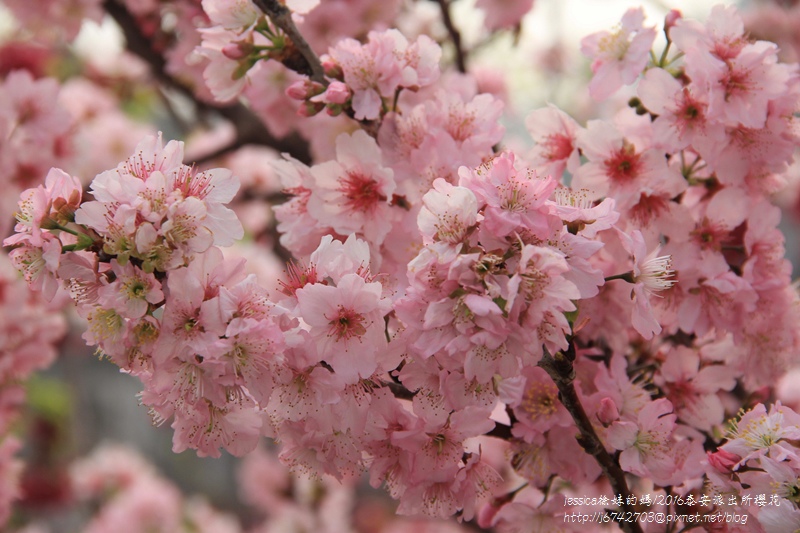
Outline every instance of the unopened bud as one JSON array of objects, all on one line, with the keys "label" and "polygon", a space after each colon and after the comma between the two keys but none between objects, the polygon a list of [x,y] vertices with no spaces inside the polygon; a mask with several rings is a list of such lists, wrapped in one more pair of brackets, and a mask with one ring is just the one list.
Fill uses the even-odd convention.
[{"label": "unopened bud", "polygon": [[306,100],[324,92],[325,88],[322,84],[308,80],[295,81],[287,87],[285,94],[289,97],[296,100]]},{"label": "unopened bud", "polygon": [[297,114],[302,117],[309,117],[313,116],[317,114],[325,108],[325,104],[317,102],[311,102],[307,101],[298,108]]},{"label": "unopened bud", "polygon": [[305,81],[295,81],[286,88],[285,93],[288,97],[297,100],[305,100],[306,96]]},{"label": "unopened bud", "polygon": [[342,80],[344,76],[343,70],[339,64],[334,61],[331,57],[326,55],[321,58],[322,68],[323,66],[324,74],[328,77],[334,79]]},{"label": "unopened bud", "polygon": [[619,419],[620,415],[617,407],[614,401],[610,397],[605,397],[600,400],[600,404],[597,413],[597,417],[603,426],[607,427]]},{"label": "unopened bud", "polygon": [[721,473],[725,474],[729,474],[742,458],[738,455],[720,449],[713,453],[707,452],[708,463]]},{"label": "unopened bud", "polygon": [[325,101],[332,104],[344,104],[351,98],[352,93],[347,85],[339,81],[332,81],[325,92]]},{"label": "unopened bud", "polygon": [[238,60],[245,58],[253,51],[253,44],[245,41],[241,41],[239,42],[229,43],[222,48],[222,54],[229,59]]},{"label": "unopened bud", "polygon": [[668,12],[665,18],[664,27],[664,32],[668,35],[670,29],[676,25],[677,21],[683,18],[682,14],[678,9],[673,9]]}]

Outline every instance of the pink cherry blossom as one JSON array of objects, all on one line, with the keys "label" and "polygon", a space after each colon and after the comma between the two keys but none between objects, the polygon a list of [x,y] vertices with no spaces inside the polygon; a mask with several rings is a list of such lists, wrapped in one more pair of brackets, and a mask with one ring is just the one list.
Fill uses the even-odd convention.
[{"label": "pink cherry blossom", "polygon": [[440,178],[433,182],[433,190],[429,191],[423,198],[423,208],[419,211],[418,224],[423,237],[430,242],[441,241],[454,244],[459,242],[466,237],[467,231],[477,220],[477,201],[473,192],[464,187],[456,187]]},{"label": "pink cherry blossom", "polygon": [[674,151],[684,148],[697,138],[705,137],[711,140],[720,140],[724,135],[723,124],[710,118],[707,98],[703,89],[695,84],[683,85],[666,71],[659,68],[648,69],[638,86],[638,96],[647,109],[658,116],[653,124],[655,140],[658,145]]},{"label": "pink cherry blossom", "polygon": [[586,129],[579,132],[577,136],[577,145],[589,161],[576,170],[571,185],[572,189],[588,189],[592,200],[607,196],[615,197],[619,211],[629,207],[638,202],[642,189],[649,188],[657,190],[665,187],[665,182],[673,186],[668,189],[679,189],[685,187],[685,180],[672,168],[668,167],[662,153],[646,146],[640,146],[625,137],[613,126],[601,121],[589,121]]},{"label": "pink cherry blossom", "polygon": [[308,201],[307,208],[320,223],[343,235],[358,233],[375,245],[380,245],[391,228],[394,211],[391,206],[395,185],[392,170],[382,165],[380,149],[374,140],[361,130],[351,135],[342,134],[337,139],[337,160],[314,166],[310,171],[315,181],[315,187]]},{"label": "pink cherry blossom", "polygon": [[792,410],[777,403],[768,410],[764,405],[760,404],[744,414],[736,423],[731,432],[731,439],[720,448],[727,452],[738,455],[741,459],[739,464],[743,464],[752,458],[762,456],[766,454],[778,460],[783,460],[787,455],[796,458],[795,452],[785,441],[795,439],[800,435],[800,417]]},{"label": "pink cherry blossom", "polygon": [[558,400],[558,389],[541,368],[535,367],[526,367],[523,371],[526,381],[525,391],[519,404],[512,406],[520,424],[515,424],[512,431],[514,435],[528,442],[533,442],[535,435],[543,434],[555,426],[570,426],[573,422],[565,408]]},{"label": "pink cherry blossom", "polygon": [[382,32],[369,32],[367,44],[363,45],[352,39],[342,39],[330,51],[330,57],[343,71],[344,81],[353,93],[352,104],[356,119],[374,120],[381,116],[384,99],[392,96],[398,87],[406,87],[415,90],[433,83],[439,75],[438,63],[441,51],[433,41],[423,35],[411,44],[398,30],[389,30]]},{"label": "pink cherry blossom", "polygon": [[594,75],[589,85],[590,94],[597,100],[604,100],[622,86],[632,84],[643,69],[649,58],[648,54],[655,38],[655,28],[644,28],[644,12],[642,8],[630,8],[623,16],[618,28],[613,31],[601,31],[586,37],[581,41],[581,52],[592,60],[592,70]]},{"label": "pink cherry blossom", "polygon": [[384,333],[383,316],[387,310],[386,301],[381,301],[381,286],[377,283],[368,283],[356,274],[349,274],[342,277],[336,287],[319,284],[307,285],[296,292],[300,311],[304,321],[310,325],[312,337],[316,340],[320,358],[325,360],[346,382],[355,382],[359,378],[368,378],[377,370],[378,364],[374,354],[385,349],[386,341]]},{"label": "pink cherry blossom", "polygon": [[667,399],[660,399],[648,403],[640,412],[636,421],[617,421],[610,426],[606,434],[607,442],[616,449],[622,451],[620,458],[620,465],[624,470],[641,475],[651,476],[655,479],[662,479],[670,477],[675,466],[671,454],[670,438],[674,429],[676,416],[672,414],[673,407]]},{"label": "pink cherry blossom", "polygon": [[620,234],[622,244],[633,257],[634,261],[634,266],[631,279],[634,284],[631,295],[634,305],[632,313],[632,325],[644,338],[650,338],[661,331],[661,327],[653,313],[651,303],[651,298],[658,297],[658,293],[672,287],[677,281],[674,277],[671,257],[667,255],[659,257],[660,249],[656,248],[650,253],[646,253],[646,246],[642,234],[637,230],[630,235]]},{"label": "pink cherry blossom", "polygon": [[516,169],[514,155],[510,153],[504,153],[474,171],[469,171],[464,167],[459,171],[460,177],[459,186],[471,188],[480,202],[485,204],[482,227],[495,238],[508,235],[523,228],[535,233],[545,233],[548,223],[544,203],[556,186],[556,181],[549,177],[537,178],[533,172],[527,169]]},{"label": "pink cherry blossom", "polygon": [[526,127],[536,144],[529,155],[529,159],[532,165],[542,168],[543,175],[551,175],[559,181],[565,170],[572,172],[579,166],[580,160],[576,145],[576,135],[579,128],[575,120],[551,103],[548,107],[532,111],[526,119]]},{"label": "pink cherry blossom", "polygon": [[[139,397],[156,425],[171,426],[173,450],[214,457],[251,454],[264,436],[276,440],[280,462],[305,477],[293,479],[263,463],[247,475],[251,500],[270,516],[253,531],[443,530],[444,526],[405,521],[387,527],[382,502],[355,500],[353,491],[362,473],[399,503],[398,512],[477,521],[499,531],[575,529],[569,514],[645,508],[648,495],[673,497],[673,504],[650,506],[664,514],[695,508],[709,516],[727,502],[700,503],[705,496],[729,496],[740,521],[730,531],[794,527],[800,417],[785,405],[763,405],[800,354],[800,298],[793,284],[776,195],[794,203],[800,81],[797,67],[779,63],[776,45],[751,39],[734,7],[715,7],[704,24],[670,11],[664,22],[665,39],[650,53],[655,37],[640,8],[629,9],[618,28],[584,38],[582,49],[593,61],[589,95],[599,100],[639,80],[636,99],[595,108],[563,101],[582,116],[581,124],[553,106],[531,113],[525,123],[535,147],[523,159],[518,138],[505,136],[504,104],[519,100],[483,83],[480,54],[458,14],[430,3],[287,0],[281,16],[273,19],[252,1],[130,2],[107,5],[127,37],[128,49],[163,67],[155,82],[192,90],[166,93],[165,128],[180,125],[191,147],[150,134],[128,153],[119,153],[143,129],[123,117],[116,104],[148,104],[153,88],[138,88],[146,73],[123,55],[111,66],[75,64],[69,90],[59,93],[57,81],[12,70],[0,85],[0,182],[20,200],[8,261],[39,294],[26,292],[16,274],[0,272],[0,436],[11,430],[24,400],[23,379],[53,361],[66,322],[55,310],[71,297],[87,343],[143,386]],[[141,462],[118,454],[92,467],[75,497],[95,515],[75,527],[97,532],[127,527],[236,533],[239,527],[202,504],[189,503]],[[532,2],[521,0],[485,17],[490,27],[515,27]],[[41,59],[11,56],[19,45],[0,46],[0,63],[41,71]],[[34,38],[53,39],[17,4],[10,7]],[[219,249],[245,237],[251,264]],[[549,73],[564,72],[558,44],[545,60]],[[16,489],[0,486],[0,520]],[[14,459],[3,449],[0,472],[14,472]],[[319,52],[322,71],[291,25]],[[753,492],[774,495],[772,507],[749,499]],[[211,98],[234,100],[244,93],[245,101],[210,107]],[[468,73],[451,72],[466,53]],[[725,438],[726,419],[742,410]],[[609,495],[595,506],[576,500]],[[95,3],[75,10],[93,16]],[[258,488],[254,478],[274,475]]]},{"label": "pink cherry blossom", "polygon": [[148,310],[148,304],[156,304],[162,301],[164,297],[160,284],[154,276],[140,270],[129,262],[124,266],[119,264],[116,260],[112,260],[112,270],[116,276],[115,281],[103,287],[98,291],[99,303],[106,307],[115,309],[122,316],[134,319],[143,317]]},{"label": "pink cherry blossom", "polygon": [[219,25],[228,29],[239,29],[248,27],[254,24],[260,15],[259,9],[249,0],[235,0],[231,2],[215,0],[203,0],[202,5],[203,9],[213,24]]},{"label": "pink cherry blossom", "polygon": [[667,393],[667,398],[672,402],[679,420],[705,431],[710,431],[724,420],[724,409],[718,391],[731,389],[735,386],[734,373],[730,368],[722,365],[707,365],[700,368],[700,355],[686,347],[677,347],[667,354],[656,381]]}]

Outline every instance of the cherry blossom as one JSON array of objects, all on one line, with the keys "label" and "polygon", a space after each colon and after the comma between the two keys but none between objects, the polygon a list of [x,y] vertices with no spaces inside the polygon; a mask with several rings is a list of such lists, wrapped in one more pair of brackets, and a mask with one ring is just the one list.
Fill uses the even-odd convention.
[{"label": "cherry blossom", "polygon": [[584,38],[581,42],[581,52],[592,60],[592,70],[594,75],[589,86],[590,94],[597,100],[605,99],[622,86],[632,84],[648,61],[648,54],[655,38],[655,29],[644,27],[644,12],[642,8],[631,8],[623,16],[618,28],[612,32],[606,31],[598,32]]}]

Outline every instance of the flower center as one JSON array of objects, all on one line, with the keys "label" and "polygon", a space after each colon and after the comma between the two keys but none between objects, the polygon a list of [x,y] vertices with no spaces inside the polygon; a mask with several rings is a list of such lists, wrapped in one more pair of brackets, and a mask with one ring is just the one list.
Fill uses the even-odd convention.
[{"label": "flower center", "polygon": [[374,209],[377,203],[386,201],[387,199],[380,191],[376,182],[369,177],[356,173],[348,173],[345,177],[340,180],[340,185],[338,190],[344,195],[346,206],[352,211],[370,212]]},{"label": "flower center", "polygon": [[674,277],[675,272],[672,269],[672,260],[670,255],[651,258],[645,261],[641,268],[641,272],[637,278],[636,281],[644,284],[645,289],[652,293],[657,292],[671,288],[677,281]]},{"label": "flower center", "polygon": [[555,161],[564,160],[568,158],[574,149],[572,139],[566,135],[554,134],[547,137],[543,144],[547,147],[546,156],[549,161]]},{"label": "flower center", "polygon": [[610,158],[606,159],[604,163],[607,175],[614,181],[619,182],[629,182],[637,177],[641,170],[641,154],[637,154],[633,145],[624,140],[623,146],[614,153]]},{"label": "flower center", "polygon": [[551,387],[541,383],[534,383],[525,393],[522,403],[523,410],[530,415],[531,419],[535,419],[541,417],[548,418],[556,412],[557,408],[557,402],[556,397],[558,392],[556,386]]},{"label": "flower center", "polygon": [[145,298],[146,294],[146,287],[142,280],[135,279],[128,283],[126,287],[128,295],[130,299],[141,299]]},{"label": "flower center", "polygon": [[599,51],[603,53],[606,57],[618,60],[622,60],[625,56],[630,46],[627,36],[620,28],[615,32],[603,37],[598,44]]},{"label": "flower center", "polygon": [[351,309],[344,308],[343,306],[339,306],[337,313],[329,323],[330,326],[329,335],[336,337],[337,341],[348,340],[355,336],[360,337],[366,333],[366,328],[364,324],[365,319],[363,315],[358,313]]}]

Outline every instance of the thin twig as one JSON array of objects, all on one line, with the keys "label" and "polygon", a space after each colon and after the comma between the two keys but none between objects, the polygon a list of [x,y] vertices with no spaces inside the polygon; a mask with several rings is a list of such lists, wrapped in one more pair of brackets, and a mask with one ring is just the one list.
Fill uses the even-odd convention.
[{"label": "thin twig", "polygon": [[276,26],[282,30],[305,60],[306,64],[306,72],[300,72],[309,75],[310,79],[327,86],[328,85],[320,59],[312,49],[308,43],[302,36],[298,30],[292,19],[291,12],[287,7],[276,0],[254,0],[255,5],[269,17]]},{"label": "thin twig", "polygon": [[466,54],[462,47],[461,34],[455,26],[451,17],[450,10],[450,2],[447,0],[434,0],[439,4],[442,15],[442,20],[449,34],[455,50],[455,58],[456,66],[459,72],[463,73],[467,73],[466,64]]},{"label": "thin twig", "polygon": [[[627,512],[635,512],[634,507],[627,503],[627,497],[631,495],[624,473],[613,457],[606,450],[594,429],[579,399],[574,385],[575,373],[572,361],[565,354],[558,352],[553,356],[544,348],[544,354],[538,365],[547,372],[556,385],[559,391],[559,399],[572,417],[579,431],[576,437],[579,443],[587,453],[593,456],[608,479],[615,493],[622,496],[622,509]],[[622,521],[618,525],[627,533],[643,533],[638,522],[630,523]]]},{"label": "thin twig", "polygon": [[156,51],[147,37],[141,31],[134,16],[121,4],[114,0],[105,0],[103,5],[107,13],[115,20],[122,30],[126,40],[127,49],[150,65],[152,73],[156,80],[164,86],[174,90],[192,100],[200,113],[217,113],[232,123],[236,129],[236,143],[240,146],[253,144],[271,147],[280,152],[286,152],[303,163],[310,163],[311,157],[307,142],[295,133],[279,139],[273,136],[258,117],[249,109],[240,103],[221,106],[215,106],[199,100],[189,86],[169,74],[166,69],[166,62],[162,54]]}]

